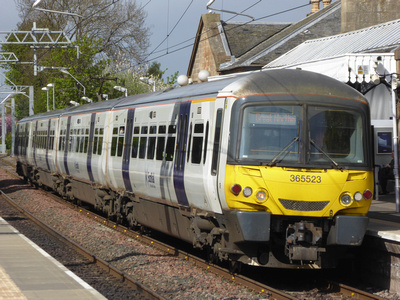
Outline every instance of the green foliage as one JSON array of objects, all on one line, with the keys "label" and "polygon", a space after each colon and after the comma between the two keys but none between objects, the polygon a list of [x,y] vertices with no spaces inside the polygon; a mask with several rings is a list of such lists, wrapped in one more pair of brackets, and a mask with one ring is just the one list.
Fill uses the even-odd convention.
[{"label": "green foliage", "polygon": [[148,73],[148,76],[158,79],[161,79],[165,71],[161,71],[161,63],[154,61],[150,66],[147,73]]},{"label": "green foliage", "polygon": [[6,145],[6,149],[11,149],[12,141],[12,133],[10,132],[9,131],[6,135],[5,141]]},{"label": "green foliage", "polygon": [[170,76],[172,77],[167,76],[166,84],[172,86],[176,84],[177,83],[177,79],[179,75],[179,71],[177,71],[172,75]]}]

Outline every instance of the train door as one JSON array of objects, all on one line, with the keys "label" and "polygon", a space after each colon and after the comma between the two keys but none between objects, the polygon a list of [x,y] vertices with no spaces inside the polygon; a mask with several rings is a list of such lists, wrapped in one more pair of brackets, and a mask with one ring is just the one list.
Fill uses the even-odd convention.
[{"label": "train door", "polygon": [[179,114],[180,108],[178,104],[174,104],[171,110],[166,111],[165,114],[166,116],[170,116],[169,122],[167,122],[165,126],[160,126],[159,133],[159,141],[157,145],[158,160],[161,160],[160,171],[159,175],[160,197],[166,201],[177,202],[174,184],[173,171],[174,173],[174,154],[176,148],[177,132],[177,117]]},{"label": "train door", "polygon": [[187,153],[185,171],[185,185],[187,196],[191,205],[206,210],[210,210],[212,206],[207,192],[208,186],[207,177],[210,177],[206,163],[207,157],[208,141],[210,134],[209,117],[210,119],[210,107],[212,102],[193,102],[191,105],[191,110],[189,128]]},{"label": "train door", "polygon": [[[214,206],[219,206],[219,209],[221,209],[221,204],[225,202],[224,187],[225,171],[226,161],[227,145],[224,145],[224,135],[226,135],[226,144],[228,143],[229,131],[225,133],[227,126],[224,126],[225,119],[224,114],[226,103],[226,99],[217,99],[215,103],[215,110],[213,118],[213,133],[211,143],[212,154],[211,157],[211,164],[210,171],[211,175],[210,190],[209,188],[210,197],[212,197],[216,200],[213,202]],[[217,200],[219,200],[219,205],[217,205]]]},{"label": "train door", "polygon": [[[226,171],[227,155],[230,131],[230,113],[232,108],[232,104],[235,99],[231,98],[225,98],[223,99],[219,99],[217,111],[216,115],[215,126],[214,145],[212,161],[212,172],[216,177],[218,195],[222,208],[229,209],[226,204],[225,193],[225,181]],[[240,120],[234,120],[234,122],[238,122]]]},{"label": "train door", "polygon": [[189,205],[187,197],[185,190],[184,181],[184,177],[185,161],[187,141],[188,127],[188,123],[190,111],[190,102],[182,102],[180,106],[180,110],[178,120],[178,127],[176,149],[175,153],[174,170],[174,187],[178,202],[180,205],[187,206]]}]

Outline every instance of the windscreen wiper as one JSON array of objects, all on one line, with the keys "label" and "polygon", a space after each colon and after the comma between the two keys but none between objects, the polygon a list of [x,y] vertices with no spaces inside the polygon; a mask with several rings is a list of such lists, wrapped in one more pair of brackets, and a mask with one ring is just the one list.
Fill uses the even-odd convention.
[{"label": "windscreen wiper", "polygon": [[275,165],[278,158],[284,153],[286,153],[287,149],[289,149],[293,144],[299,140],[299,139],[298,135],[297,137],[294,137],[289,144],[282,149],[279,153],[277,153],[271,161],[271,162],[266,165],[270,166],[274,166]]},{"label": "windscreen wiper", "polygon": [[343,169],[333,158],[316,144],[314,140],[310,139],[310,143],[320,152],[330,160],[335,167],[336,168],[342,171]]}]

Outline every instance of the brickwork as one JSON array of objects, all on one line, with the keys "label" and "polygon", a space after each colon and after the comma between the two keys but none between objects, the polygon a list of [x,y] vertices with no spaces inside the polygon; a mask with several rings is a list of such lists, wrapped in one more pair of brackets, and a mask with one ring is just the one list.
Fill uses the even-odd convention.
[{"label": "brickwork", "polygon": [[400,0],[342,0],[342,24],[341,29],[342,33],[356,30],[387,22],[393,20],[400,18]]},{"label": "brickwork", "polygon": [[219,75],[218,69],[220,64],[230,60],[230,57],[226,55],[218,28],[218,25],[220,21],[220,14],[208,14],[202,15],[201,26],[201,34],[197,46],[195,55],[191,67],[189,65],[188,75],[194,83],[198,81],[198,73],[203,70],[209,70],[210,76]]}]

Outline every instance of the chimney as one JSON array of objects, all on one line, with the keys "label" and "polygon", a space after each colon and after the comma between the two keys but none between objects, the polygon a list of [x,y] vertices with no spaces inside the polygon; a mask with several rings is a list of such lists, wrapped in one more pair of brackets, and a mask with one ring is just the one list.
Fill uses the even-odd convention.
[{"label": "chimney", "polygon": [[331,4],[331,0],[322,0],[323,4],[323,6],[324,8],[329,5]]},{"label": "chimney", "polygon": [[312,14],[319,11],[319,5],[321,0],[311,0],[312,7],[311,14]]}]

